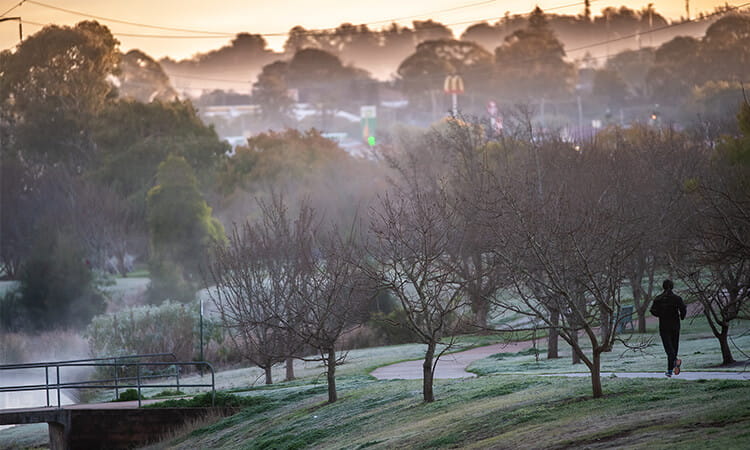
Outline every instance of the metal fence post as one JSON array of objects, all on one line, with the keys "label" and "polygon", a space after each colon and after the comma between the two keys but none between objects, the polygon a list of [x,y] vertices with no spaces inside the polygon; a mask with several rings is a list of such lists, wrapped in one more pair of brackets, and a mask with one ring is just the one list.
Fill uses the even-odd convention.
[{"label": "metal fence post", "polygon": [[136,362],[137,376],[137,387],[138,405],[139,409],[141,406],[141,386],[140,367],[140,362]]},{"label": "metal fence post", "polygon": [[119,400],[119,390],[118,383],[119,385],[118,372],[118,362],[117,358],[114,358],[113,363],[114,361],[114,371],[115,391],[115,400]]},{"label": "metal fence post", "polygon": [[61,408],[61,394],[60,389],[61,391],[60,382],[60,368],[59,363],[57,366],[56,364],[57,390],[57,394],[58,408]]},{"label": "metal fence post", "polygon": [[45,387],[46,393],[47,407],[50,407],[49,383],[49,366],[45,364]]},{"label": "metal fence post", "polygon": [[212,407],[215,406],[215,373],[213,368],[211,365],[207,365],[211,371],[212,381]]}]

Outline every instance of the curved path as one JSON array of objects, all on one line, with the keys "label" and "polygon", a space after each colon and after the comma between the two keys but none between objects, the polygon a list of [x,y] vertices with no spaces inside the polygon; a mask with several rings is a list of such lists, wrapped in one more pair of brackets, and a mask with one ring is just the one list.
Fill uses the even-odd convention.
[{"label": "curved path", "polygon": [[[464,370],[473,362],[501,352],[515,353],[532,347],[531,341],[525,341],[506,344],[504,343],[480,347],[461,352],[443,355],[439,360],[435,371],[434,378],[442,379],[476,377],[476,375]],[[403,362],[381,367],[370,374],[378,379],[422,379],[422,360],[415,360]]]},{"label": "curved path", "polygon": [[[452,354],[448,354],[441,357],[436,367],[434,378],[439,379],[450,379],[476,377],[476,375],[465,370],[473,362],[501,352],[513,353],[525,350],[532,347],[531,341],[524,341],[515,343],[490,345]],[[373,371],[371,375],[378,379],[384,380],[395,379],[422,379],[422,360],[415,360],[403,362],[381,367]],[[750,371],[734,372],[700,372],[684,371],[678,376],[674,376],[673,379],[697,380],[702,379],[717,379],[750,380]],[[665,378],[663,372],[602,372],[601,377],[636,378]],[[545,374],[541,376],[589,377],[591,375],[587,373],[573,373]]]}]

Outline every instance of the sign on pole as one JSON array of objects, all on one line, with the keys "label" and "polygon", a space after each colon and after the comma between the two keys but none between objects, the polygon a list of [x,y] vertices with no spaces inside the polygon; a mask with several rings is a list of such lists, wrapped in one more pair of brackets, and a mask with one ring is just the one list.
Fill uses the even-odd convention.
[{"label": "sign on pole", "polygon": [[362,134],[363,140],[371,146],[375,146],[375,135],[377,123],[377,108],[373,105],[367,105],[360,108]]},{"label": "sign on pole", "polygon": [[452,96],[452,109],[453,115],[458,115],[458,109],[457,94],[464,94],[464,84],[463,79],[458,75],[455,74],[447,76],[444,82],[444,92]]}]

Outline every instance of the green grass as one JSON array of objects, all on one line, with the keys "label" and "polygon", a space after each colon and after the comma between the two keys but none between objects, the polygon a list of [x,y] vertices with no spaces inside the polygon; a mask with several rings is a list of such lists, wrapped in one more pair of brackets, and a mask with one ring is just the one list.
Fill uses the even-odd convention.
[{"label": "green grass", "polygon": [[[253,395],[269,395],[269,406],[266,410],[249,409],[169,444],[174,448],[279,448],[473,448],[555,448],[597,446],[643,448],[653,447],[719,448],[718,442],[732,448],[747,448],[750,443],[750,403],[750,382],[708,381],[695,382],[663,379],[604,379],[605,398],[591,399],[589,381],[585,379],[542,378],[519,375],[496,375],[473,379],[435,382],[437,402],[430,404],[421,403],[420,381],[378,381],[344,377],[340,400],[334,404],[325,404],[325,394],[308,390],[291,401],[283,401],[272,389],[256,390]],[[696,431],[712,432],[706,436]]]},{"label": "green grass", "polygon": [[[252,367],[216,373],[217,386],[227,391],[218,395],[241,399],[241,412],[165,444],[174,448],[442,448],[574,448],[597,447],[655,448],[750,448],[750,382],[725,380],[638,379],[603,378],[605,398],[593,399],[588,378],[538,377],[534,374],[587,371],[584,366],[571,366],[568,348],[561,343],[562,359],[546,361],[546,339],[538,339],[539,361],[532,351],[498,353],[473,364],[470,369],[482,376],[471,379],[435,381],[436,403],[422,404],[421,380],[376,381],[368,372],[380,366],[424,356],[424,345],[414,344],[351,351],[345,363],[336,369],[340,401],[328,405],[322,364],[315,362],[298,362],[295,368],[298,380],[268,386],[261,384],[262,372]],[[721,360],[718,345],[702,317],[684,323],[680,352],[685,370],[715,370]],[[645,335],[633,335],[631,342],[652,339],[650,345],[638,352],[627,351],[621,343],[603,358],[603,371],[663,371],[664,354],[653,325]],[[501,342],[501,337],[491,336],[460,336],[453,351]],[[742,335],[749,325],[741,321],[733,331],[734,344],[747,351],[750,347],[750,335]],[[5,444],[9,429],[0,431],[0,449]],[[276,381],[283,377],[283,366],[273,369]],[[184,378],[186,384],[200,379],[195,375]],[[194,401],[205,405],[206,395]],[[153,396],[159,392],[154,389],[146,394]]]},{"label": "green grass", "polygon": [[225,392],[219,391],[212,395],[210,392],[197,395],[191,398],[184,398],[167,400],[143,406],[149,408],[176,408],[199,407],[256,407],[270,403],[273,401],[265,397],[257,396],[250,397],[248,396],[240,396]]},{"label": "green grass", "polygon": [[[571,366],[568,347],[561,345],[562,359],[546,361],[545,339],[539,339],[539,361],[532,350],[496,354],[472,364],[472,370],[482,376],[472,379],[435,381],[436,403],[422,404],[421,380],[380,381],[368,376],[369,371],[384,364],[421,357],[425,347],[417,344],[350,352],[347,362],[336,371],[340,401],[326,405],[325,381],[320,375],[322,367],[309,367],[297,373],[307,377],[293,382],[235,390],[242,395],[267,397],[266,409],[251,408],[169,444],[173,448],[370,448],[573,448],[596,447],[662,448],[750,448],[750,385],[747,381],[603,378],[604,398],[592,399],[589,378],[537,377],[533,374],[587,371],[583,365]],[[620,344],[603,358],[603,371],[662,371],[664,357],[657,331],[652,325],[646,335],[630,335],[630,342],[648,342],[644,349],[633,353]],[[686,370],[716,370],[721,360],[718,345],[702,317],[684,323],[680,350]],[[455,348],[466,349],[501,341],[497,336],[461,336]],[[745,321],[736,326],[734,343],[742,349],[750,349],[750,336],[744,333]]]},{"label": "green grass", "polygon": [[128,278],[146,278],[150,277],[150,273],[149,273],[148,269],[140,269],[129,272],[127,275]]},{"label": "green grass", "polygon": [[[539,339],[537,343],[540,354],[537,362],[533,350],[516,353],[501,353],[473,363],[467,370],[479,375],[485,375],[501,373],[527,373],[531,374],[556,373],[587,372],[585,365],[571,365],[571,349],[564,341],[560,340],[559,347],[561,358],[554,360],[546,360],[546,339]],[[644,343],[645,347],[637,350],[628,349],[623,343],[617,343],[612,351],[602,355],[602,371],[649,372],[659,372],[666,369],[665,355],[658,334],[657,325],[650,324],[646,334],[628,333],[620,336],[628,340],[628,345]],[[718,341],[712,334],[705,318],[701,316],[687,320],[684,324],[680,342],[680,355],[683,360],[683,370],[692,371],[717,371],[738,370],[738,367],[720,367],[722,361]],[[750,346],[750,333],[746,332],[750,325],[746,320],[735,323],[732,350],[736,360],[740,361],[745,358],[739,349],[749,354]],[[591,348],[583,338],[581,342],[586,350]]]}]

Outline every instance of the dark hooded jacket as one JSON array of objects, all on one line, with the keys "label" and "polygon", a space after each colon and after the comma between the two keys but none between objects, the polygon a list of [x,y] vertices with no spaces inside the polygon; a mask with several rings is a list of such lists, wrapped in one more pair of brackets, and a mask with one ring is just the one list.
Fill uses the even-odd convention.
[{"label": "dark hooded jacket", "polygon": [[686,305],[681,297],[669,290],[663,292],[654,299],[652,306],[650,310],[653,315],[659,318],[659,326],[660,330],[671,329],[680,329],[680,320],[684,320],[686,313]]}]

